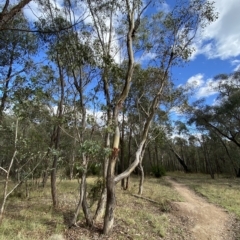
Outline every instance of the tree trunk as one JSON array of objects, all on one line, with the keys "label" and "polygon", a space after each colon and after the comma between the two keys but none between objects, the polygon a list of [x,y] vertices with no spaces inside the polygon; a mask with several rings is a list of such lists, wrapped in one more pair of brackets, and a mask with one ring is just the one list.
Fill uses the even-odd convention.
[{"label": "tree trunk", "polygon": [[88,165],[86,160],[84,156],[83,163],[83,169],[84,169],[81,177],[81,181],[79,194],[79,199],[78,204],[75,211],[73,219],[72,219],[70,227],[72,226],[76,226],[77,225],[76,221],[77,223],[77,218],[79,214],[80,210],[82,206],[83,201],[83,197],[86,191],[86,183],[87,169]]},{"label": "tree trunk", "polygon": [[6,29],[10,21],[12,21],[12,20],[16,14],[20,12],[23,7],[28,4],[31,0],[23,0],[18,3],[18,4],[13,7],[9,9],[9,1],[6,1],[5,5],[1,13],[0,14],[0,29]]},{"label": "tree trunk", "polygon": [[146,145],[144,144],[141,155],[139,164],[140,174],[139,190],[138,193],[140,195],[142,195],[143,191],[144,174],[144,170],[142,164],[142,162],[145,152]]},{"label": "tree trunk", "polygon": [[[132,133],[132,128],[130,127],[129,137],[128,146],[128,166],[130,166],[131,162],[131,149]],[[129,189],[130,179],[130,174],[126,179],[126,185],[124,189],[125,190]]]},{"label": "tree trunk", "polygon": [[103,233],[108,235],[111,231],[113,227],[114,219],[114,211],[116,202],[115,195],[115,180],[114,182],[115,174],[115,168],[119,150],[119,146],[120,136],[119,128],[120,127],[116,126],[114,138],[113,147],[113,151],[108,165],[107,180],[106,184],[107,188],[107,195],[106,210],[104,220],[104,224]]},{"label": "tree trunk", "polygon": [[57,164],[58,157],[56,156],[54,156],[54,157],[51,173],[51,192],[53,204],[54,209],[56,209],[58,206],[58,199],[57,195],[56,182]]},{"label": "tree trunk", "polygon": [[143,187],[144,177],[144,170],[142,165],[142,161],[141,160],[139,164],[140,174],[139,189],[138,194],[141,195],[142,195],[143,191]]},{"label": "tree trunk", "polygon": [[[55,144],[55,150],[58,151],[60,142],[61,125],[63,112],[64,94],[64,88],[65,82],[64,84],[63,70],[61,66],[60,62],[58,58],[58,53],[57,56],[57,61],[59,74],[60,86],[60,100],[58,106],[58,119],[59,123],[58,124],[56,128],[55,126],[54,136],[55,136],[54,140]],[[58,206],[57,192],[56,185],[57,165],[58,159],[58,152],[56,156],[55,154],[54,156],[51,173],[51,190],[53,205],[54,208],[57,208]]]},{"label": "tree trunk", "polygon": [[238,172],[236,176],[238,178],[240,178],[240,169],[239,167]]},{"label": "tree trunk", "polygon": [[[76,135],[74,138],[72,153],[72,157],[70,161],[69,168],[69,176],[70,180],[72,180],[74,175],[74,171],[75,157],[76,153],[75,155],[75,152],[77,140],[76,142]],[[75,128],[77,127],[76,124],[77,126],[76,122],[76,118],[75,121]]]},{"label": "tree trunk", "polygon": [[170,145],[170,150],[172,151],[179,162],[183,168],[185,170],[183,171],[187,173],[191,172],[187,166],[184,161],[172,147]]},{"label": "tree trunk", "polygon": [[[9,182],[10,172],[16,156],[17,152],[17,148],[18,132],[18,120],[17,118],[15,131],[14,148],[14,152],[8,168],[7,170],[6,170],[2,168],[0,170],[2,170],[4,171],[6,175],[4,184],[3,195],[3,199],[1,204],[0,213],[0,225],[2,222],[3,216],[7,199],[10,194],[15,188],[13,188],[9,193],[8,190],[8,186]],[[15,187],[19,185],[21,183],[18,183]]]},{"label": "tree trunk", "polygon": [[[125,152],[124,146],[124,142],[125,134],[124,129],[125,131],[124,116],[124,110],[122,115],[123,117],[122,124],[122,128],[121,143],[121,159],[120,157],[121,163],[121,172],[125,171],[124,170],[124,150]],[[122,179],[121,182],[121,186],[123,190],[125,187],[125,179]]]},{"label": "tree trunk", "polygon": [[[95,220],[93,221],[98,221],[104,214],[105,213],[105,209],[107,198],[107,189],[106,185],[107,173],[109,162],[109,158],[108,156],[104,158],[103,171],[103,176],[104,182],[102,188],[101,196],[98,202],[97,208],[93,219]],[[110,147],[110,135],[108,132],[106,135],[106,139],[105,141],[106,147]]]},{"label": "tree trunk", "polygon": [[104,225],[103,232],[104,234],[108,234],[112,231],[114,220],[114,211],[116,202],[115,193],[115,187],[114,176],[111,175],[113,174],[108,174],[110,175],[107,180],[107,200],[106,211],[104,219]]},{"label": "tree trunk", "polygon": [[3,114],[5,107],[6,102],[8,97],[8,92],[10,80],[10,77],[12,73],[13,57],[13,52],[11,55],[10,61],[10,65],[8,71],[6,80],[4,88],[2,90],[3,94],[2,95],[0,109],[0,123],[2,122],[3,118]]},{"label": "tree trunk", "polygon": [[47,170],[43,170],[42,175],[42,187],[44,188],[46,185],[48,177],[48,171]]}]

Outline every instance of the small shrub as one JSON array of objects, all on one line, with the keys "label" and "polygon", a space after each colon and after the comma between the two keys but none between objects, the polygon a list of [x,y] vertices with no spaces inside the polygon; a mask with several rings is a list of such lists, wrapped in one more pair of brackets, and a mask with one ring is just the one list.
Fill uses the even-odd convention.
[{"label": "small shrub", "polygon": [[100,175],[101,170],[101,166],[102,165],[95,163],[91,165],[89,171],[90,174],[95,175]]},{"label": "small shrub", "polygon": [[152,169],[153,175],[157,178],[159,178],[166,175],[166,171],[164,167],[162,166],[154,166]]}]

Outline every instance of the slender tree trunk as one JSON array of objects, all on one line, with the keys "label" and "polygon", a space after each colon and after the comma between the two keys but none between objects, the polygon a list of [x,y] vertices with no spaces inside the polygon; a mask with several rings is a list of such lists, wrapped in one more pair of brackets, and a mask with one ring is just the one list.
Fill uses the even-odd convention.
[{"label": "slender tree trunk", "polygon": [[174,147],[170,146],[170,150],[172,151],[179,162],[183,168],[186,173],[187,173],[191,172],[187,166],[184,161],[179,155],[173,148]]},{"label": "slender tree trunk", "polygon": [[159,161],[158,148],[157,144],[155,142],[155,150],[156,158],[156,162],[157,164],[155,165],[159,166]]},{"label": "slender tree trunk", "polygon": [[152,160],[151,151],[150,146],[148,146],[147,150],[148,148],[148,158],[151,166],[153,169],[154,164]]},{"label": "slender tree trunk", "polygon": [[1,100],[0,111],[0,123],[2,122],[3,118],[3,111],[5,110],[5,106],[8,96],[9,85],[10,81],[10,77],[12,73],[13,58],[13,54],[12,52],[10,60],[10,64],[7,75],[5,85],[2,91],[3,93]]},{"label": "slender tree trunk", "polygon": [[[98,221],[104,214],[105,213],[105,209],[107,198],[107,189],[106,185],[107,173],[109,162],[109,158],[108,156],[104,158],[103,171],[103,180],[104,180],[102,188],[101,195],[99,199],[96,211],[94,217],[94,221]],[[107,133],[105,143],[107,147],[110,147],[110,135],[111,134]]]},{"label": "slender tree trunk", "polygon": [[223,145],[228,157],[229,158],[231,163],[236,176],[236,177],[240,177],[240,167],[238,170],[237,167],[234,162],[232,158],[226,145],[220,136],[219,137],[220,141],[222,144]]},{"label": "slender tree trunk", "polygon": [[144,177],[144,170],[142,164],[142,159],[139,164],[140,174],[139,190],[138,193],[140,195],[142,195],[143,191],[143,187]]},{"label": "slender tree trunk", "polygon": [[[111,56],[111,51],[113,23],[113,18],[114,2],[112,2],[112,5],[109,5],[110,14],[109,18],[110,22],[109,27],[108,42],[106,43],[102,35],[102,27],[99,23],[99,17],[96,13],[95,15],[95,10],[93,6],[92,5],[90,0],[87,0],[88,6],[92,16],[93,20],[102,49],[105,58],[106,57]],[[107,196],[107,192],[106,183],[108,169],[109,161],[109,157],[105,157],[103,165],[103,177],[104,181],[100,199],[99,199],[96,211],[94,217],[94,221],[98,221],[99,218],[103,216],[105,208]],[[106,100],[107,112],[107,127],[111,127],[112,123],[112,106],[109,88],[109,65],[106,63],[103,68],[102,78],[104,95]],[[110,148],[110,134],[108,131],[105,136],[105,146],[106,148]]]},{"label": "slender tree trunk", "polygon": [[206,167],[212,179],[214,179],[214,172],[210,161],[207,147],[205,143],[202,143],[201,147],[202,145],[202,147],[204,158],[206,163]]},{"label": "slender tree trunk", "polygon": [[[3,217],[4,212],[6,203],[6,201],[8,197],[15,188],[8,192],[8,186],[9,182],[10,172],[16,156],[17,152],[17,148],[18,132],[18,120],[17,118],[15,130],[14,148],[14,152],[8,168],[7,170],[6,170],[2,168],[0,170],[4,171],[6,175],[5,180],[3,194],[3,199],[1,204],[0,213],[0,224],[1,224]],[[17,186],[21,183],[19,183],[15,186]]]},{"label": "slender tree trunk", "polygon": [[[59,63],[58,52],[57,54],[57,60],[59,73],[60,87],[60,100],[58,106],[58,120],[59,122],[56,128],[55,135],[55,150],[57,151],[59,150],[60,138],[62,119],[63,112],[64,94],[64,79],[62,70],[60,62]],[[58,158],[58,154],[56,155],[54,155],[54,156],[51,173],[51,190],[53,205],[54,209],[58,207],[58,202],[56,185],[57,167]]]},{"label": "slender tree trunk", "polygon": [[[58,200],[57,196],[56,181],[57,165],[58,158],[56,155],[53,157],[53,161],[51,173],[51,192],[53,207],[55,210],[58,206]],[[55,149],[57,149],[58,145],[57,140],[55,144]]]},{"label": "slender tree trunk", "polygon": [[[122,124],[122,128],[121,143],[121,159],[120,157],[121,163],[121,172],[125,171],[124,170],[124,156],[125,158],[124,153],[125,155],[124,150],[125,152],[124,144],[125,138],[125,134],[124,130],[125,132],[124,116],[124,111],[123,111],[122,115],[123,117]],[[121,186],[123,190],[125,187],[125,179],[122,179],[121,182]]]},{"label": "slender tree trunk", "polygon": [[83,171],[82,178],[81,176],[80,192],[79,190],[80,194],[80,195],[77,207],[74,214],[70,227],[72,226],[76,226],[77,224],[77,218],[81,209],[83,200],[83,195],[85,191],[86,183],[86,171]]},{"label": "slender tree trunk", "polygon": [[[128,166],[130,166],[131,162],[131,152],[132,136],[132,128],[130,128],[129,136],[128,147]],[[126,179],[126,185],[124,189],[126,190],[129,189],[130,179],[130,174]]]},{"label": "slender tree trunk", "polygon": [[145,150],[146,146],[144,145],[141,155],[141,158],[139,163],[140,175],[139,189],[138,194],[141,195],[142,195],[143,191],[143,185],[145,176],[144,173],[144,169],[142,165],[143,158],[145,153]]},{"label": "slender tree trunk", "polygon": [[[85,210],[86,199],[85,200],[83,199],[86,198],[86,184],[87,170],[88,166],[88,162],[85,155],[83,155],[83,172],[81,178],[80,190],[80,194],[78,204],[75,211],[74,216],[71,223],[71,226],[77,226],[77,218],[81,209],[81,207],[83,207],[86,221],[89,226],[89,215],[88,211]],[[84,204],[82,203],[84,202]],[[82,206],[84,205],[84,207]]]},{"label": "slender tree trunk", "polygon": [[[74,171],[74,167],[76,154],[75,151],[77,142],[76,137],[77,136],[74,136],[73,145],[72,153],[72,157],[70,162],[69,171],[69,177],[71,181],[73,179]],[[75,128],[77,128],[76,117],[75,118]]]}]

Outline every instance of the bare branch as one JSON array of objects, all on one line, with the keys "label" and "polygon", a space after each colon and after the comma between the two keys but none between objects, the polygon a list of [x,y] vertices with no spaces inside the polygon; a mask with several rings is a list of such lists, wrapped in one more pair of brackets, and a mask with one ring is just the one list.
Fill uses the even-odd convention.
[{"label": "bare branch", "polygon": [[4,171],[6,174],[7,172],[7,170],[3,169],[5,168],[0,167],[0,169]]}]

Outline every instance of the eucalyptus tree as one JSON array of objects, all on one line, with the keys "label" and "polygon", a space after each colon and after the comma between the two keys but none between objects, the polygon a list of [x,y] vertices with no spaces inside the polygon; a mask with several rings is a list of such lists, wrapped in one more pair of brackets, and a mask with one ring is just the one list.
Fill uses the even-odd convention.
[{"label": "eucalyptus tree", "polygon": [[[103,90],[106,101],[105,107],[107,112],[107,116],[106,129],[109,129],[113,127],[115,138],[113,145],[113,152],[112,157],[105,159],[104,166],[104,177],[106,180],[106,187],[103,188],[102,197],[99,202],[96,217],[102,214],[107,192],[107,203],[104,224],[104,233],[108,233],[111,229],[113,225],[113,209],[115,205],[115,194],[114,171],[118,154],[118,149],[120,134],[118,124],[118,115],[127,96],[129,91],[134,65],[133,49],[132,48],[134,25],[136,18],[135,13],[139,8],[140,1],[135,1],[131,2],[127,0],[122,4],[118,3],[115,1],[105,1],[101,3],[97,1],[87,1],[93,22],[94,29],[96,34],[96,39],[95,43],[98,48],[100,58],[101,80],[103,86]],[[127,21],[125,34],[127,35],[127,39],[123,41],[126,47],[127,55],[127,66],[125,74],[124,72],[125,77],[119,87],[119,96],[112,96],[111,91],[112,86],[110,84],[109,78],[110,72],[117,71],[118,67],[114,62],[114,57],[119,50],[119,48],[116,49],[115,39],[117,20],[121,19],[121,18]],[[107,132],[105,139],[105,147],[110,148],[110,132]],[[122,13],[124,17],[121,16]]]},{"label": "eucalyptus tree", "polygon": [[217,87],[213,88],[218,92],[217,104],[213,106],[210,106],[202,104],[200,109],[195,109],[195,106],[193,106],[193,110],[191,114],[190,123],[194,123],[198,126],[203,128],[209,132],[213,131],[224,141],[226,139],[233,142],[238,148],[240,147],[239,128],[239,121],[240,117],[239,106],[239,89],[240,72],[237,71],[231,74],[222,74],[215,77]]},{"label": "eucalyptus tree", "polygon": [[[0,131],[0,146],[1,152],[0,157],[1,161],[1,165],[0,169],[4,172],[3,182],[5,186],[4,187],[2,202],[0,213],[0,218],[2,218],[4,211],[6,202],[8,197],[12,193],[25,182],[26,190],[26,198],[29,194],[28,183],[28,178],[37,179],[40,177],[40,173],[39,169],[41,169],[43,160],[46,154],[46,143],[48,131],[46,122],[49,115],[49,112],[43,101],[45,93],[39,88],[35,88],[37,84],[33,84],[33,79],[27,81],[24,79],[20,88],[14,92],[11,103],[13,106],[10,112],[3,119]],[[10,178],[14,186],[9,190],[9,184]]]},{"label": "eucalyptus tree", "polygon": [[[93,40],[88,42],[94,46],[95,61],[100,72],[99,83],[96,88],[101,88],[105,98],[103,106],[107,116],[106,125],[106,131],[104,147],[108,149],[111,147],[112,152],[110,157],[105,157],[103,174],[106,184],[102,192],[102,197],[99,202],[99,206],[103,206],[104,200],[106,198],[106,207],[103,233],[108,234],[112,229],[114,220],[115,198],[115,185],[130,174],[140,162],[148,136],[149,130],[157,110],[167,88],[170,77],[170,70],[172,66],[183,63],[189,57],[192,50],[191,44],[196,34],[198,27],[204,27],[205,24],[214,20],[213,9],[211,3],[199,0],[189,2],[182,2],[171,11],[167,13],[158,13],[146,20],[147,32],[144,36],[148,35],[150,44],[142,50],[145,51],[151,51],[156,55],[155,61],[151,62],[157,70],[155,75],[156,81],[156,88],[150,101],[149,111],[144,123],[143,129],[133,163],[123,172],[119,175],[115,177],[115,168],[119,151],[119,140],[120,136],[118,116],[121,111],[128,96],[132,81],[135,67],[134,60],[136,53],[140,48],[137,44],[138,31],[141,26],[142,15],[144,11],[152,2],[148,2],[145,6],[142,1],[133,1],[127,0],[120,4],[115,1],[93,1],[87,0],[86,3],[91,16],[91,24]],[[63,63],[64,55],[67,52],[65,48],[61,53],[62,46],[60,40],[65,38],[65,33],[59,32],[56,35],[50,34],[49,37],[45,37],[52,45],[48,53],[58,72],[54,78],[60,80],[60,95],[58,99],[58,121],[55,126],[52,136],[52,143],[55,143],[55,150],[59,150],[59,141],[63,117],[63,99],[65,101],[66,77],[70,74]],[[49,28],[60,29],[65,27],[67,21],[61,15],[61,10],[55,14],[52,7],[48,4],[45,11],[50,17],[47,21],[43,19],[41,23]],[[119,49],[116,37],[117,32],[120,39],[119,43],[122,48],[121,54],[126,61],[126,69],[122,73],[115,59]],[[56,195],[54,198],[54,179],[56,179],[56,169],[57,157],[54,157],[52,169],[52,189],[54,204],[56,206]],[[113,91],[113,81],[111,81],[111,74],[116,79],[120,79],[117,92]],[[115,28],[121,24],[124,27],[118,33]],[[112,147],[110,143],[111,132],[114,136]],[[138,43],[145,43],[144,37]],[[76,89],[78,89],[79,85],[74,82]],[[76,73],[74,69],[71,77]],[[97,215],[101,211],[97,211]]]},{"label": "eucalyptus tree", "polygon": [[[196,0],[188,3],[182,2],[168,13],[159,13],[154,15],[149,22],[148,27],[149,35],[151,39],[152,46],[151,50],[156,55],[155,60],[155,67],[159,68],[159,73],[157,77],[159,85],[151,102],[149,114],[146,119],[138,148],[135,155],[135,159],[131,165],[123,172],[116,177],[114,171],[118,154],[119,139],[120,135],[118,124],[118,114],[122,107],[128,95],[134,71],[134,55],[133,40],[137,33],[136,29],[139,24],[140,19],[145,6],[141,7],[141,3],[127,1],[122,5],[123,13],[127,14],[122,16],[125,20],[126,26],[123,32],[127,37],[125,44],[127,53],[127,69],[123,83],[119,87],[119,95],[111,99],[109,94],[111,89],[109,87],[108,81],[103,81],[104,85],[105,94],[109,111],[111,113],[110,109],[113,108],[113,115],[109,115],[110,123],[115,124],[115,131],[113,145],[113,153],[109,160],[106,183],[107,189],[107,201],[104,222],[104,233],[107,234],[112,230],[114,219],[115,197],[115,184],[130,174],[140,162],[142,153],[147,139],[150,126],[162,96],[164,87],[165,87],[170,74],[169,73],[172,66],[183,63],[190,55],[193,49],[191,44],[199,27],[203,27],[209,22],[215,19],[212,3],[203,1]],[[116,5],[111,1],[101,5],[102,8],[97,10],[95,2],[88,1],[94,24],[103,56],[103,62],[111,63],[110,47],[112,42],[113,24],[113,11]],[[101,14],[105,11],[110,20],[108,21]],[[106,74],[109,70],[109,64],[104,68]],[[111,22],[107,28],[105,23]],[[107,32],[107,42],[104,37]],[[137,13],[140,16],[134,17]]]},{"label": "eucalyptus tree", "polygon": [[207,126],[217,132],[221,135],[229,140],[234,142],[238,147],[240,146],[239,139],[239,132],[238,128],[239,118],[239,88],[240,72],[236,72],[229,75],[220,75],[214,78],[219,81],[218,85],[215,89],[219,94],[217,100],[217,104],[213,106],[210,106],[202,104],[202,109],[194,111],[194,115],[190,120],[190,122],[196,122],[200,126]]},{"label": "eucalyptus tree", "polygon": [[[91,120],[92,117],[86,112],[94,106],[95,96],[87,90],[88,86],[96,77],[98,67],[96,63],[95,53],[92,48],[91,27],[83,21],[77,25],[73,25],[71,21],[77,17],[74,13],[74,7],[80,7],[71,4],[70,2],[65,2],[64,11],[59,9],[54,9],[48,1],[47,5],[43,7],[45,10],[44,17],[38,24],[44,40],[48,45],[47,53],[54,66],[58,73],[55,73],[55,78],[59,77],[61,84],[61,92],[58,104],[57,127],[53,132],[52,136],[57,134],[59,136],[62,130],[66,137],[70,137],[72,145],[70,148],[72,157],[71,170],[73,166],[76,157],[82,160],[76,163],[82,171],[81,175],[80,194],[78,203],[74,217],[71,224],[75,225],[81,206],[84,212],[86,221],[88,225],[92,225],[93,220],[87,203],[86,188],[86,179],[89,165],[92,161],[86,149],[87,147],[91,148],[92,135],[89,129],[95,127],[95,122]],[[56,189],[55,191],[57,157],[54,157],[51,180],[52,188],[53,204],[57,207],[56,198]],[[60,139],[56,142],[55,140],[55,150],[59,151],[61,146],[59,145]],[[72,27],[60,32],[54,30],[68,28],[66,27],[72,24]],[[52,31],[45,35],[48,29]],[[50,145],[54,143],[51,138]],[[78,152],[84,148],[84,151]],[[89,103],[90,99],[93,102]],[[46,21],[50,19],[52,21]]]},{"label": "eucalyptus tree", "polygon": [[[130,91],[129,96],[132,100],[132,104],[130,105],[127,113],[129,117],[129,122],[135,114],[134,126],[132,130],[133,130],[133,135],[138,146],[141,139],[142,130],[151,111],[151,105],[155,95],[157,92],[162,82],[158,80],[162,72],[158,68],[150,67],[142,70],[140,66],[136,66],[134,71],[133,82]],[[175,88],[173,84],[168,80],[166,80],[166,84],[162,90],[162,94],[158,105],[154,115],[152,119],[152,123],[149,127],[149,131],[147,139],[143,148],[140,161],[138,166],[141,174],[139,190],[139,193],[142,194],[143,185],[144,177],[144,173],[143,169],[142,162],[144,155],[145,150],[150,143],[155,144],[154,148],[157,153],[158,152],[158,147],[155,140],[167,130],[165,126],[171,109],[180,105],[184,101],[183,94],[182,90],[179,88]],[[158,159],[158,153],[154,156]]]},{"label": "eucalyptus tree", "polygon": [[[91,143],[97,147],[97,143],[93,141],[93,132],[97,124],[93,116],[87,112],[87,110],[95,112],[91,108],[95,102],[95,95],[88,92],[87,88],[91,83],[93,86],[93,81],[97,76],[98,71],[95,69],[98,67],[96,63],[94,52],[91,45],[86,43],[90,41],[90,33],[86,26],[83,25],[80,33],[78,29],[73,29],[65,38],[61,38],[61,48],[63,52],[61,55],[61,59],[64,63],[64,67],[68,76],[68,83],[73,92],[75,97],[72,101],[73,104],[72,109],[74,126],[73,139],[74,146],[73,150],[81,148],[81,163],[80,168],[82,169],[79,200],[74,217],[71,224],[76,225],[77,219],[81,206],[83,209],[86,221],[90,227],[93,223],[93,219],[87,203],[86,179],[89,166],[92,163],[95,156],[92,152],[93,147]],[[89,134],[90,127],[93,130],[91,134]],[[73,159],[75,155],[73,151]],[[101,164],[101,159],[98,160]],[[72,97],[70,93],[70,100]],[[88,106],[91,109],[87,109]]]},{"label": "eucalyptus tree", "polygon": [[[42,40],[46,45],[46,52],[49,60],[52,61],[52,69],[54,72],[52,80],[52,83],[55,89],[55,93],[53,95],[53,104],[57,106],[56,116],[56,120],[52,127],[53,128],[49,145],[49,149],[53,154],[53,160],[51,170],[51,191],[52,195],[53,205],[56,209],[58,206],[58,202],[56,184],[57,165],[60,155],[60,143],[61,127],[63,123],[64,119],[64,106],[66,91],[66,73],[64,63],[62,60],[62,55],[61,42],[65,37],[67,33],[65,32],[54,32],[46,35],[42,35]],[[41,18],[37,25],[40,31],[48,29],[58,29],[66,26],[69,23],[59,11],[58,9],[53,10],[54,8],[50,3],[44,7],[45,13],[49,19]]]},{"label": "eucalyptus tree", "polygon": [[[0,7],[0,31],[3,30],[5,30],[13,27],[11,24],[14,20],[16,16],[17,15],[18,15],[27,4],[31,2],[31,0],[23,0],[16,2],[12,3],[8,0],[6,0],[4,4]],[[15,26],[14,26],[14,28],[19,28]]]},{"label": "eucalyptus tree", "polygon": [[[37,38],[33,34],[28,32],[24,32],[9,30],[2,30],[0,37],[0,52],[1,56],[0,65],[0,74],[1,78],[0,83],[0,123],[2,120],[4,111],[11,107],[10,98],[15,90],[22,86],[18,83],[18,79],[23,78],[28,74],[29,74],[30,70],[34,69],[32,57],[37,52],[38,44]],[[13,20],[8,26],[16,27],[20,29],[29,29],[29,25],[26,19],[22,13],[18,13]]]}]

